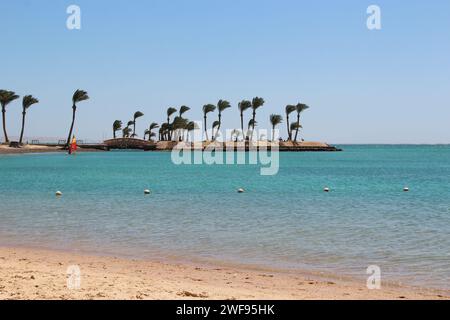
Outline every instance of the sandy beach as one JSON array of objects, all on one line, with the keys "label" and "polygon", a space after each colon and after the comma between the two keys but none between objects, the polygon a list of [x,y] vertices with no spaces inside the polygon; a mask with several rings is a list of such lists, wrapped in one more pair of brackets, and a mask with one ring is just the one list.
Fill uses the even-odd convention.
[{"label": "sandy beach", "polygon": [[[55,146],[33,145],[25,145],[19,148],[15,148],[0,144],[0,155],[5,154],[17,154],[40,153],[47,153],[62,152],[66,152],[68,151],[64,150],[59,146]],[[97,149],[83,148],[79,148],[78,151],[85,152],[90,152],[101,151]]]},{"label": "sandy beach", "polygon": [[[449,299],[448,294],[439,291],[402,287],[390,287],[384,286],[379,290],[368,290],[364,283],[338,280],[326,280],[304,275],[271,271],[218,266],[172,263],[136,260],[76,254],[64,252],[22,248],[0,248],[0,299]],[[72,265],[77,265],[81,272],[79,288],[69,289],[67,285],[67,268]]]}]

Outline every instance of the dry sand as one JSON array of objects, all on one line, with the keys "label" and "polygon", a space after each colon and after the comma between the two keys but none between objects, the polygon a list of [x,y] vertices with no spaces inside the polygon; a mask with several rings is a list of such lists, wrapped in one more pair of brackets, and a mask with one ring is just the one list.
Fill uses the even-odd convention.
[{"label": "dry sand", "polygon": [[[32,145],[25,145],[19,148],[13,148],[6,145],[1,145],[0,143],[0,155],[5,154],[18,154],[37,153],[60,152],[67,152],[67,150],[63,150],[60,146],[54,146]],[[102,151],[102,150],[87,148],[82,148],[78,147],[77,152],[91,152]]]},{"label": "dry sand", "polygon": [[[229,267],[157,262],[75,254],[65,252],[20,248],[0,248],[0,299],[449,299],[449,294],[432,290],[421,290],[402,287],[383,287],[379,290],[368,290],[363,282],[355,282],[331,281],[305,275]],[[67,288],[67,280],[75,280],[66,274],[69,265],[78,265],[81,271],[80,287],[71,289]]]}]

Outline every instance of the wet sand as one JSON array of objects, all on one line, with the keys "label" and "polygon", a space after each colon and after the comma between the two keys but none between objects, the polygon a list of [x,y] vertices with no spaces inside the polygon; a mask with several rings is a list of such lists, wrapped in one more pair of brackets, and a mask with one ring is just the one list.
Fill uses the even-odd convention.
[{"label": "wet sand", "polygon": [[[449,293],[434,290],[388,286],[384,286],[379,290],[368,290],[365,283],[357,281],[326,280],[306,275],[233,267],[159,262],[94,256],[64,252],[22,248],[0,248],[0,299],[450,299]],[[76,276],[67,276],[67,268],[72,265],[80,267],[79,288]],[[72,287],[68,288],[68,282]]]}]

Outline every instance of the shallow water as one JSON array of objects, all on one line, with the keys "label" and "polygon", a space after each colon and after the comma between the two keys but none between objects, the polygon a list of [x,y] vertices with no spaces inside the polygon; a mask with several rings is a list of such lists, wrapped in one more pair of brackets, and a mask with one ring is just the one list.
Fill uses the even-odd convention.
[{"label": "shallow water", "polygon": [[[342,146],[344,152],[330,153],[280,153],[280,172],[274,176],[261,176],[259,165],[174,165],[168,152],[129,152],[81,153],[71,157],[63,154],[14,155],[0,156],[0,245],[32,246],[143,258],[162,258],[177,257],[208,262],[225,262],[291,269],[303,269],[347,275],[365,279],[367,266],[374,264],[380,266],[383,279],[411,285],[450,289],[450,146]],[[152,189],[151,196],[144,196],[143,189]],[[57,189],[64,193],[61,198],[54,197]],[[238,194],[236,188],[245,188],[246,193]],[[328,194],[322,191],[325,186],[332,188]],[[404,186],[408,186],[411,192],[402,192]]]}]

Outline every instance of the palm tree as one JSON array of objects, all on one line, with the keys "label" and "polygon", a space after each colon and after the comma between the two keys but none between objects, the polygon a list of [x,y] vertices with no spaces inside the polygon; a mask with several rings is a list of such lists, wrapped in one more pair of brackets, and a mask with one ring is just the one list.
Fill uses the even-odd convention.
[{"label": "palm tree", "polygon": [[16,92],[4,90],[0,90],[0,102],[2,109],[2,120],[3,128],[5,143],[8,143],[9,141],[6,129],[6,106],[13,101],[19,98],[20,97],[14,93]]},{"label": "palm tree", "polygon": [[206,141],[210,140],[208,139],[207,128],[207,114],[214,111],[216,108],[216,106],[211,104],[208,104],[203,106],[204,122],[204,127],[206,139]]},{"label": "palm tree", "polygon": [[177,112],[177,109],[175,108],[169,107],[167,110],[167,121],[168,129],[167,127],[168,133],[168,140],[171,140],[171,131],[169,127],[170,125],[170,116],[176,112]]},{"label": "palm tree", "polygon": [[128,126],[122,129],[123,138],[128,138],[131,131],[131,130]]},{"label": "palm tree", "polygon": [[160,131],[160,140],[162,141],[167,140],[168,135],[169,125],[168,123],[163,123],[160,128],[159,133]]},{"label": "palm tree", "polygon": [[299,128],[303,128],[302,127],[298,122],[294,122],[290,124],[290,130],[291,132],[296,131],[298,131]]},{"label": "palm tree", "polygon": [[179,112],[179,116],[182,117],[182,115],[186,112],[190,110],[190,108],[186,106],[182,105],[184,106],[181,106]]},{"label": "palm tree", "polygon": [[72,107],[73,111],[73,113],[71,126],[69,132],[69,133],[66,144],[66,147],[68,147],[70,143],[70,138],[71,140],[75,120],[76,110],[77,108],[76,103],[90,99],[87,93],[88,92],[79,89],[74,92],[72,99],[73,105]]},{"label": "palm tree", "polygon": [[290,113],[291,113],[296,110],[296,106],[292,105],[287,105],[285,109],[286,115],[286,122],[287,126],[288,140],[291,140],[292,138],[292,133],[290,129],[289,117]]},{"label": "palm tree", "polygon": [[248,123],[247,138],[246,136],[247,141],[249,138],[249,134],[250,132],[253,137],[253,135],[254,128],[257,124],[257,122],[255,120],[251,119],[250,119]]},{"label": "palm tree", "polygon": [[145,129],[143,137],[143,139],[144,141],[147,135],[150,135],[150,133],[149,129]]},{"label": "palm tree", "polygon": [[274,141],[275,137],[275,127],[281,123],[282,123],[283,119],[281,115],[275,114],[271,114],[270,117],[270,122],[272,126],[272,141]]},{"label": "palm tree", "polygon": [[188,123],[186,127],[187,133],[187,141],[189,141],[189,133],[192,131],[199,129],[199,127],[196,122],[192,121],[188,122]]},{"label": "palm tree", "polygon": [[228,108],[232,107],[231,106],[229,102],[225,100],[219,100],[217,105],[218,113],[218,124],[215,136],[213,130],[213,135],[212,140],[214,141],[220,129],[221,125],[221,118],[222,112]]},{"label": "palm tree", "polygon": [[294,141],[297,141],[297,137],[298,133],[300,127],[301,129],[300,122],[300,114],[304,111],[310,107],[305,104],[299,103],[296,105],[297,117],[297,124],[299,125],[296,130]]},{"label": "palm tree", "polygon": [[[217,119],[216,121],[213,122],[212,127],[212,141],[214,141],[216,137],[214,135],[214,129],[219,127],[220,123]],[[218,130],[217,128],[217,132],[218,134]]]},{"label": "palm tree", "polygon": [[172,125],[173,131],[176,131],[177,135],[177,140],[179,140],[179,133],[181,130],[182,134],[183,134],[186,127],[188,123],[188,120],[180,116],[176,116],[178,117],[175,117],[173,122]]},{"label": "palm tree", "polygon": [[113,138],[116,139],[116,132],[120,130],[121,130],[122,126],[122,121],[118,120],[115,120],[113,124]]},{"label": "palm tree", "polygon": [[243,101],[239,102],[238,107],[240,112],[241,126],[242,134],[244,137],[244,129],[243,114],[247,109],[251,108],[252,104],[250,101],[246,100],[241,100]]},{"label": "palm tree", "polygon": [[256,123],[256,119],[255,121],[256,115],[256,110],[260,107],[265,103],[264,99],[259,97],[254,97],[252,101],[252,108],[253,112],[252,117],[253,122],[252,129],[252,134],[253,136],[254,127]]},{"label": "palm tree", "polygon": [[23,106],[22,117],[22,125],[20,137],[19,142],[20,145],[22,145],[22,143],[24,131],[25,122],[26,112],[29,107],[34,104],[39,103],[39,100],[35,98],[31,95],[27,95],[23,97],[22,106]]},{"label": "palm tree", "polygon": [[136,133],[136,119],[143,116],[144,114],[142,112],[138,111],[134,113],[133,120],[133,135],[134,137],[137,136]]},{"label": "palm tree", "polygon": [[152,136],[155,136],[153,135],[152,134],[152,130],[155,129],[159,128],[159,127],[158,123],[152,122],[154,123],[151,123],[148,130],[149,132],[149,141],[150,141]]}]

